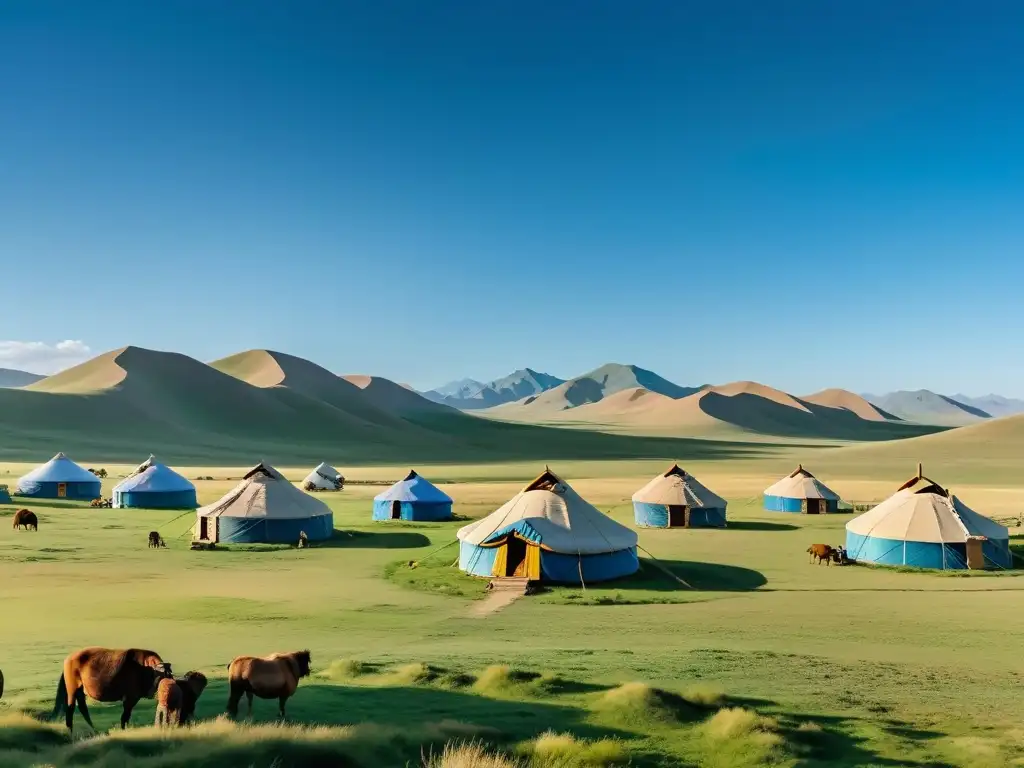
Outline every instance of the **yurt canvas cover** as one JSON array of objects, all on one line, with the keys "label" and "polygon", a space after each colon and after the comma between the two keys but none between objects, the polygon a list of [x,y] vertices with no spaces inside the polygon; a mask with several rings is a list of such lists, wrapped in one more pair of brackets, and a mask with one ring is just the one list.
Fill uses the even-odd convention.
[{"label": "yurt canvas cover", "polygon": [[452,519],[452,499],[446,494],[413,470],[404,479],[393,485],[374,499],[372,520],[438,521]]},{"label": "yurt canvas cover", "polygon": [[58,453],[48,462],[19,479],[16,488],[16,495],[39,498],[63,498],[75,500],[92,500],[100,497],[102,485],[98,478],[71,460],[63,453]]},{"label": "yurt canvas cover", "polygon": [[263,462],[249,471],[235,488],[218,501],[197,510],[196,538],[229,543],[294,543],[299,540],[300,532],[305,532],[309,540],[325,540],[333,534],[333,515],[328,505],[293,486],[276,469]]},{"label": "yurt canvas cover", "polygon": [[704,486],[675,464],[665,472],[656,477],[632,496],[636,524],[647,527],[725,527],[727,502]]},{"label": "yurt canvas cover", "polygon": [[855,561],[936,569],[966,569],[969,565],[969,547],[978,547],[981,557],[969,567],[1007,568],[1012,566],[1008,529],[971,509],[935,482],[925,477],[920,473],[899,488],[896,493],[868,512],[850,521],[846,526],[848,555]]},{"label": "yurt canvas cover", "polygon": [[483,519],[461,528],[457,534],[460,541],[460,568],[471,574],[484,577],[520,576],[539,581],[578,584],[613,579],[634,573],[638,568],[636,533],[605,515],[587,502],[550,470],[546,470],[503,506]]},{"label": "yurt canvas cover", "polygon": [[147,461],[142,464],[130,475],[113,489],[112,503],[115,508],[186,509],[191,509],[197,506],[196,490],[193,484],[181,475],[160,463],[151,455]]},{"label": "yurt canvas cover", "polygon": [[319,490],[340,490],[344,482],[344,477],[333,467],[325,463],[321,463],[305,477],[302,483],[302,487],[311,486]]},{"label": "yurt canvas cover", "polygon": [[764,491],[764,509],[771,511],[812,514],[837,513],[840,497],[800,465],[796,470]]}]

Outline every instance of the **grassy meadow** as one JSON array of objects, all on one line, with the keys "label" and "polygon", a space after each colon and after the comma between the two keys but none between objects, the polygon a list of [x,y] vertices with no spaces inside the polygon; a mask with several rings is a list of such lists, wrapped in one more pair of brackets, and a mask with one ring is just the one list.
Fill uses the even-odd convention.
[{"label": "grassy meadow", "polygon": [[[98,509],[58,502],[28,504],[40,517],[39,533],[12,531],[6,506],[0,531],[0,664],[6,683],[0,706],[0,765],[159,766],[554,766],[901,766],[978,768],[1024,764],[1024,733],[1019,710],[1024,683],[1024,571],[954,575],[808,565],[805,549],[813,542],[841,543],[848,515],[811,518],[760,511],[759,492],[800,460],[835,468],[818,475],[851,502],[880,501],[914,470],[884,456],[876,462],[854,451],[774,447],[762,457],[687,463],[687,469],[730,501],[728,530],[640,531],[646,565],[638,576],[612,584],[547,590],[492,613],[480,612],[483,584],[450,567],[458,549],[448,545],[463,520],[445,524],[371,523],[369,500],[406,467],[340,467],[352,482],[342,493],[320,495],[335,510],[335,538],[306,550],[277,546],[228,547],[208,553],[187,550],[192,513]],[[156,732],[151,701],[140,703],[128,733],[106,733],[118,721],[120,706],[90,704],[99,736],[77,718],[75,740],[37,717],[51,710],[61,661],[70,649],[93,645],[153,647],[180,672],[199,668],[212,678],[199,704],[200,725],[185,732]],[[226,666],[233,656],[310,648],[315,671],[289,703],[289,724],[276,724],[276,703],[257,700],[252,724],[223,721]],[[416,467],[454,496],[458,516],[473,519],[494,510],[542,467],[527,463]],[[633,523],[629,495],[666,464],[653,460],[573,461],[551,466],[587,498],[622,522]],[[1010,522],[1024,509],[1024,487],[959,472],[954,490],[969,506]],[[183,474],[216,478],[196,482],[202,503],[229,490],[241,473],[238,467],[188,467]],[[12,482],[27,466],[0,462],[0,482]],[[169,549],[147,550],[146,533],[161,530]],[[107,492],[130,468],[108,465]],[[296,481],[308,470],[285,470]],[[929,468],[941,480],[945,466]]]}]

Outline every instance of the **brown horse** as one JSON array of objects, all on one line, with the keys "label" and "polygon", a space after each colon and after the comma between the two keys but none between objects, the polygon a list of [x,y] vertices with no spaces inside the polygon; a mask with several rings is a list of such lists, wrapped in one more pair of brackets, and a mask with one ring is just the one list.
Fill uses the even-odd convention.
[{"label": "brown horse", "polygon": [[165,678],[160,680],[156,695],[157,702],[155,723],[156,727],[167,726],[184,726],[193,718],[197,701],[207,685],[207,678],[200,672],[191,671],[182,678],[175,679]]},{"label": "brown horse", "polygon": [[64,661],[62,674],[58,683],[53,717],[57,717],[63,710],[67,729],[72,730],[74,711],[76,704],[88,724],[94,727],[86,703],[86,697],[102,702],[122,701],[121,729],[125,728],[130,719],[132,710],[141,698],[153,698],[160,679],[172,676],[170,663],[164,663],[158,653],[141,649],[118,650],[95,647],[90,647],[72,653]]},{"label": "brown horse", "polygon": [[38,530],[38,520],[36,515],[31,511],[27,509],[20,509],[15,514],[13,518],[13,529],[18,529],[22,527],[26,529]]},{"label": "brown horse", "polygon": [[280,717],[284,720],[286,701],[296,692],[300,678],[310,675],[311,654],[308,650],[296,652],[272,654],[266,657],[243,656],[235,658],[228,667],[230,691],[227,709],[229,715],[234,718],[238,716],[238,706],[243,693],[247,696],[248,710],[247,715],[251,716],[254,695],[264,699],[278,698]]}]

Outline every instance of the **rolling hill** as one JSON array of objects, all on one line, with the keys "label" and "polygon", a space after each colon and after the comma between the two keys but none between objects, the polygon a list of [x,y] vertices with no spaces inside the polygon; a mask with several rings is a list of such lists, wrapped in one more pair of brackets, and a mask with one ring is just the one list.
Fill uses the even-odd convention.
[{"label": "rolling hill", "polygon": [[946,396],[925,390],[899,391],[880,396],[864,395],[865,399],[883,410],[904,420],[924,424],[947,426],[961,426],[971,424],[992,417],[989,413]]},{"label": "rolling hill", "polygon": [[[935,427],[907,424],[887,419],[884,413],[860,401],[856,395],[837,390],[819,393],[815,401],[795,397],[779,390],[752,381],[742,381],[707,388],[678,399],[638,386],[571,408],[548,407],[532,410],[530,402],[494,409],[490,413],[493,417],[512,420],[527,420],[540,416],[540,423],[574,425],[637,434],[725,438],[755,435],[842,440],[883,440],[920,435],[935,431]],[[864,418],[858,411],[866,412],[870,418]]]},{"label": "rolling hill", "polygon": [[626,390],[641,388],[671,398],[680,398],[694,393],[698,389],[679,386],[648,370],[632,365],[609,363],[590,372],[574,378],[546,391],[494,409],[494,415],[500,418],[511,418],[517,420],[541,420],[563,411],[598,402],[607,397]]},{"label": "rolling hill", "polygon": [[171,462],[246,464],[263,458],[278,462],[318,462],[325,459],[346,464],[537,460],[597,458],[743,455],[744,447],[696,441],[639,438],[492,422],[427,400],[408,388],[377,376],[338,377],[311,362],[280,353],[254,349],[208,365],[181,354],[127,347],[115,350],[23,389],[0,389],[0,456],[25,460],[46,459],[61,449],[89,461],[136,461],[153,451]]},{"label": "rolling hill", "polygon": [[493,407],[541,393],[563,384],[565,380],[524,367],[505,377],[484,384],[468,379],[452,383],[444,387],[422,394],[431,400],[464,410],[474,410]]},{"label": "rolling hill", "polygon": [[0,388],[16,388],[23,387],[41,380],[46,377],[41,375],[13,369],[0,368]]},{"label": "rolling hill", "polygon": [[825,407],[844,409],[857,415],[861,418],[871,421],[900,421],[899,417],[884,410],[861,396],[847,390],[834,388],[823,390],[813,394],[801,397],[803,401]]}]

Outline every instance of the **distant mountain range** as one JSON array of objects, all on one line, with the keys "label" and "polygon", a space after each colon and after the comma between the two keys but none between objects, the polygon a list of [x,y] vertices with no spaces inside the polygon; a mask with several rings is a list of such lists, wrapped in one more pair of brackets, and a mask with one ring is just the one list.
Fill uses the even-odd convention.
[{"label": "distant mountain range", "polygon": [[[951,397],[926,390],[898,391],[882,395],[863,395],[866,400],[906,421],[944,426],[963,426],[999,416],[1017,412],[1012,405],[1015,401],[999,398],[1003,405],[995,409],[1000,413],[994,413],[970,402],[973,399],[960,396]],[[1024,403],[1019,404],[1024,409]]]},{"label": "distant mountain range", "polygon": [[23,371],[12,369],[0,368],[0,388],[16,388],[23,387],[36,382],[44,378],[44,376]]},{"label": "distant mountain range", "polygon": [[434,390],[422,393],[427,398],[435,402],[466,410],[474,410],[494,407],[526,397],[538,394],[563,384],[564,380],[554,376],[527,368],[518,370],[507,376],[484,384],[469,378],[447,384]]}]

